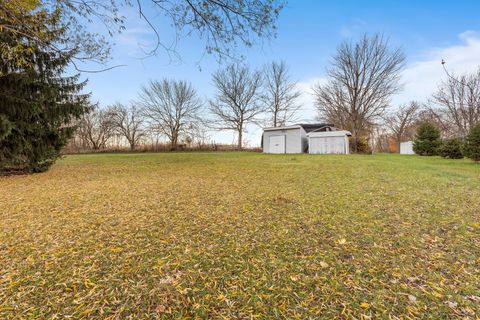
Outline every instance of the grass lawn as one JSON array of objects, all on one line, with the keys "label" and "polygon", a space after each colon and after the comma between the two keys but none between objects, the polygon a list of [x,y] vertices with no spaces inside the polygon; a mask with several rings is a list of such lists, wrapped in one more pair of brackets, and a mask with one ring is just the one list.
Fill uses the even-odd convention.
[{"label": "grass lawn", "polygon": [[480,317],[480,165],[468,161],[393,155],[352,156],[268,155],[252,153],[173,153],[169,154],[114,154],[68,156],[60,161],[47,173],[0,178],[0,319],[25,318],[151,319],[156,318],[312,318],[461,318],[474,319]]}]

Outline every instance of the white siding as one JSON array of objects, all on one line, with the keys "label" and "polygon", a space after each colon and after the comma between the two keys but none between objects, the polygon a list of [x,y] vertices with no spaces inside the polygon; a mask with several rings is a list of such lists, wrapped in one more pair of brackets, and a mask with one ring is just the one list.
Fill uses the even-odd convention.
[{"label": "white siding", "polygon": [[415,154],[413,150],[413,142],[411,141],[406,141],[408,142],[404,142],[400,143],[400,154]]},{"label": "white siding", "polygon": [[277,144],[280,138],[273,138],[273,144],[271,138],[274,137],[284,137],[285,141],[285,149],[283,153],[301,153],[305,151],[306,145],[306,136],[305,131],[300,127],[297,126],[293,127],[280,127],[277,129],[273,129],[265,130],[263,134],[263,153],[279,153],[278,146],[273,145]]},{"label": "white siding", "polygon": [[286,149],[285,143],[286,139],[286,135],[278,135],[276,136],[270,136],[269,139],[269,149],[270,153],[282,154],[285,153]]},{"label": "white siding", "polygon": [[311,151],[310,153],[323,154],[344,154],[346,149],[345,146],[345,141],[344,137],[312,137],[310,141],[310,145]]},{"label": "white siding", "polygon": [[351,134],[347,131],[331,131],[323,132],[317,131],[319,132],[312,132],[308,134],[309,150],[309,154],[349,154],[349,146],[348,135]]}]

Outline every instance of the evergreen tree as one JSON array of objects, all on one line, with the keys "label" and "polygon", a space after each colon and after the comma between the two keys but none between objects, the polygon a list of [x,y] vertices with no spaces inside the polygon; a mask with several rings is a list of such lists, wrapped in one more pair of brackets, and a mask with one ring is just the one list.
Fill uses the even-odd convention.
[{"label": "evergreen tree", "polygon": [[471,128],[467,137],[464,152],[465,150],[465,155],[469,158],[475,161],[480,161],[480,123]]},{"label": "evergreen tree", "polygon": [[[64,77],[63,74],[74,52],[59,52],[40,45],[31,41],[20,33],[3,30],[0,34],[0,43],[13,47],[20,44],[24,46],[18,52],[25,52],[26,58],[31,63],[23,63],[22,59],[12,58],[0,51],[0,172],[38,172],[45,171],[59,157],[61,149],[66,143],[73,132],[72,120],[80,117],[88,108],[89,95],[79,94],[86,82],[79,82],[79,76]],[[49,42],[52,46],[64,30],[57,25],[56,14],[49,17],[49,24],[37,27],[44,28],[49,37]],[[36,14],[22,12],[21,14]]]},{"label": "evergreen tree", "polygon": [[462,144],[460,140],[455,138],[451,139],[449,139],[443,142],[441,146],[439,147],[438,152],[439,155],[445,158],[456,159],[461,159],[464,157],[462,151]]},{"label": "evergreen tree", "polygon": [[434,124],[430,122],[422,122],[417,129],[417,130],[413,145],[413,149],[416,154],[423,156],[430,156],[437,155],[438,149],[441,143],[440,136],[440,132],[438,128]]}]

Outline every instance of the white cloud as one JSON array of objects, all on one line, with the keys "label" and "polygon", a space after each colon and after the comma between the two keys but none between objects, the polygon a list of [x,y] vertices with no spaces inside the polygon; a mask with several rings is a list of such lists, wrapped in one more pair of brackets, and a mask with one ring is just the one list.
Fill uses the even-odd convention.
[{"label": "white cloud", "polygon": [[120,14],[125,17],[127,22],[126,29],[119,33],[114,35],[112,41],[116,46],[116,54],[123,54],[130,58],[138,58],[145,57],[147,53],[154,49],[156,45],[156,37],[154,31],[143,18],[139,17],[138,11],[133,7],[123,7]]},{"label": "white cloud", "polygon": [[[441,47],[437,47],[426,50],[421,54],[419,59],[408,64],[402,75],[402,81],[404,84],[404,91],[393,98],[392,104],[395,106],[413,100],[426,101],[437,88],[439,82],[446,77],[440,61],[445,58],[447,70],[452,73],[460,73],[476,71],[480,64],[480,32],[466,31],[459,35],[460,43],[455,45]],[[315,84],[324,83],[328,80],[323,74],[319,76],[305,79],[297,83],[297,87],[302,93],[300,101],[303,107],[301,113],[301,122],[308,122],[315,121],[317,114],[314,105],[314,100],[312,88]],[[252,146],[259,146],[262,129],[252,124],[245,135],[245,145]],[[212,139],[222,143],[233,143],[235,140],[233,132],[228,131],[220,133],[216,132],[212,134]],[[138,32],[142,36],[143,30],[132,30],[132,34]],[[130,42],[131,46],[135,43]]]},{"label": "white cloud", "polygon": [[[447,62],[445,66],[449,72],[457,74],[476,71],[480,64],[480,32],[470,31],[462,32],[458,37],[461,43],[455,45],[440,47],[435,47],[424,51],[420,56],[421,58],[408,64],[402,75],[402,81],[404,88],[402,92],[394,97],[392,102],[393,106],[409,102],[410,100],[426,101],[437,88],[440,81],[447,78],[441,64],[442,58]],[[303,93],[301,98],[301,102],[304,107],[304,121],[315,118],[316,114],[314,106],[314,99],[312,95],[312,86],[318,83],[326,83],[327,77],[314,77],[302,81],[298,83],[298,87]]]},{"label": "white cloud", "polygon": [[442,58],[447,62],[445,66],[449,72],[457,74],[475,71],[480,65],[480,32],[468,31],[459,34],[460,44],[444,47],[438,47],[425,51],[421,60],[409,64],[403,73],[402,78],[404,85],[404,89],[402,93],[393,98],[394,105],[405,103],[411,100],[426,101],[437,88],[440,81],[447,78],[441,64]]}]

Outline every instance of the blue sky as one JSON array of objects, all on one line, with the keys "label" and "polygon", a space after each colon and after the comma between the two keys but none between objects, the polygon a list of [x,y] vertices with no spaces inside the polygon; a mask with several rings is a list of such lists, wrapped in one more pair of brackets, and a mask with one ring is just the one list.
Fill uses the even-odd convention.
[{"label": "blue sky", "polygon": [[[480,1],[468,0],[460,1],[404,0],[378,1],[329,0],[291,0],[280,14],[277,38],[257,45],[251,48],[238,48],[252,68],[259,67],[273,60],[283,60],[289,65],[292,78],[299,82],[299,88],[303,91],[302,102],[304,106],[302,117],[306,120],[314,120],[315,114],[310,89],[314,83],[325,81],[325,70],[339,43],[346,39],[356,39],[364,34],[382,33],[390,38],[390,45],[403,48],[407,56],[407,64],[402,79],[404,91],[392,99],[392,108],[411,99],[425,101],[443,76],[440,61],[444,57],[449,69],[456,72],[474,71],[480,63]],[[215,90],[211,85],[211,73],[221,66],[214,56],[204,55],[204,42],[194,37],[184,38],[176,45],[182,59],[171,62],[164,52],[155,57],[139,59],[144,56],[142,50],[150,49],[155,38],[144,22],[140,20],[133,9],[125,9],[124,13],[128,18],[127,31],[112,40],[116,43],[109,65],[124,64],[128,66],[97,74],[83,74],[90,79],[87,89],[92,92],[94,100],[105,106],[116,101],[125,102],[135,99],[140,88],[151,79],[171,78],[189,80],[206,100]],[[160,18],[156,21],[160,26],[162,39],[166,42],[172,41],[173,33],[168,24]],[[247,144],[258,145],[260,128],[249,127],[247,137]],[[230,143],[234,141],[233,133],[211,133],[212,138],[218,142]]]}]

